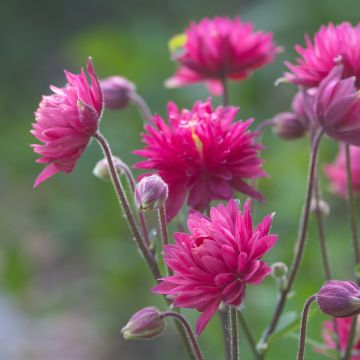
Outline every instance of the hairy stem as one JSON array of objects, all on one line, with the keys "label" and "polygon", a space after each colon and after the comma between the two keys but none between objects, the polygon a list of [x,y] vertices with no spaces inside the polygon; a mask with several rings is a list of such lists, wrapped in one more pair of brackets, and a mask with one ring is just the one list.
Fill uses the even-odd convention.
[{"label": "hairy stem", "polygon": [[308,228],[310,209],[311,201],[315,180],[316,167],[318,150],[323,131],[319,131],[315,135],[312,143],[309,162],[309,166],[307,186],[304,205],[300,221],[298,239],[292,264],[287,283],[285,287],[282,290],[276,306],[274,314],[269,326],[261,340],[265,345],[269,337],[275,330],[285,305],[287,298],[287,296],[291,289],[298,271],[303,255],[305,249],[307,232]]},{"label": "hairy stem", "polygon": [[138,93],[133,92],[129,94],[129,96],[130,100],[137,106],[143,116],[145,123],[146,123],[151,121],[152,115],[151,111],[149,107],[145,101]]},{"label": "hairy stem", "polygon": [[300,334],[298,351],[297,360],[303,360],[305,351],[306,333],[307,323],[308,313],[311,305],[316,298],[316,295],[311,295],[307,300],[304,306],[302,314],[301,325],[301,329]]},{"label": "hairy stem", "polygon": [[172,317],[176,319],[181,325],[185,331],[191,343],[194,356],[195,360],[202,360],[204,359],[198,342],[191,328],[191,327],[185,317],[178,313],[173,311],[165,311],[167,312],[163,312],[161,316],[164,318],[167,317]]},{"label": "hairy stem", "polygon": [[345,146],[346,160],[347,185],[348,201],[348,212],[349,212],[351,232],[353,245],[355,265],[360,264],[360,252],[358,242],[356,219],[355,203],[353,193],[352,185],[351,162],[350,147],[347,143]]},{"label": "hairy stem", "polygon": [[238,348],[238,343],[237,322],[237,311],[235,307],[231,306],[229,306],[228,313],[228,328],[230,339],[230,359],[233,360],[237,360],[239,359]]},{"label": "hairy stem", "polygon": [[123,187],[121,183],[113,161],[113,159],[110,147],[108,143],[101,133],[97,132],[94,136],[99,143],[103,151],[104,155],[107,160],[109,167],[112,182],[120,205],[124,212],[126,220],[133,235],[137,245],[140,251],[147,263],[150,269],[155,280],[157,281],[161,276],[156,260],[154,256],[146,245],[142,237],[137,225],[133,214],[131,208],[129,204]]},{"label": "hairy stem", "polygon": [[[160,225],[162,242],[162,247],[164,251],[165,246],[169,244],[169,240],[168,233],[166,217],[166,210],[165,205],[163,205],[158,209],[159,217],[159,221]],[[173,273],[171,269],[167,266],[167,275],[173,275]]]}]

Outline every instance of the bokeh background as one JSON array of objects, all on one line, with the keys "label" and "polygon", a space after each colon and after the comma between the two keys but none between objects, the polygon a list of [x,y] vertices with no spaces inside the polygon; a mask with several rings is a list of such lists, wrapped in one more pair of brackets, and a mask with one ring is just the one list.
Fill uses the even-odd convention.
[{"label": "bokeh background", "polygon": [[[359,0],[276,0],[256,1],[124,0],[50,1],[2,0],[0,4],[0,125],[0,360],[29,360],[186,359],[171,323],[163,335],[151,342],[123,341],[119,331],[135,311],[150,304],[165,308],[161,298],[150,293],[153,282],[137,252],[126,225],[120,213],[110,184],[101,181],[92,175],[92,168],[102,155],[95,142],[91,145],[71,175],[59,174],[35,190],[31,186],[41,166],[34,164],[35,157],[29,146],[34,141],[29,132],[35,110],[42,94],[49,93],[48,84],[63,85],[63,68],[76,72],[91,54],[100,78],[119,73],[133,81],[154,112],[164,114],[167,101],[174,100],[181,106],[190,107],[194,101],[209,96],[202,85],[169,91],[162,86],[163,82],[176,68],[169,59],[167,44],[169,38],[183,30],[191,20],[218,15],[240,16],[255,23],[257,28],[275,32],[275,41],[286,49],[274,62],[243,82],[230,85],[231,103],[241,107],[239,118],[253,117],[259,122],[289,108],[295,88],[290,85],[273,86],[274,82],[284,71],[283,60],[294,58],[293,44],[302,43],[305,31],[312,34],[322,23],[348,21],[359,22],[360,6]],[[283,261],[290,265],[304,193],[308,154],[307,139],[290,142],[278,140],[269,130],[263,139],[267,147],[263,152],[265,167],[271,177],[261,181],[260,186],[269,202],[256,208],[256,219],[276,210],[273,231],[280,235],[278,245],[267,257],[268,262]],[[331,215],[326,220],[326,234],[329,243],[332,267],[336,278],[352,279],[352,252],[344,202],[329,193],[327,180],[322,178],[324,197],[331,207]],[[143,120],[135,107],[131,106],[120,112],[106,112],[102,121],[102,129],[112,145],[114,153],[131,165],[137,160],[131,151],[141,147],[140,136]],[[296,283],[294,297],[288,302],[287,311],[299,313],[305,298],[316,291],[324,280],[315,226],[312,220],[306,255]],[[269,277],[260,287],[248,287],[244,314],[258,339],[271,316],[277,296],[275,281]],[[206,359],[223,359],[223,346],[219,318],[214,318],[200,339]],[[295,359],[297,343],[291,336],[274,342],[268,359]],[[321,145],[321,164],[332,160],[338,148],[334,142],[326,139]],[[320,326],[325,317],[317,313],[310,321],[310,337],[320,342]],[[253,358],[241,331],[240,350],[242,359]],[[307,359],[321,359],[321,355],[314,353],[309,345]],[[197,314],[189,310],[186,315],[195,323]]]}]

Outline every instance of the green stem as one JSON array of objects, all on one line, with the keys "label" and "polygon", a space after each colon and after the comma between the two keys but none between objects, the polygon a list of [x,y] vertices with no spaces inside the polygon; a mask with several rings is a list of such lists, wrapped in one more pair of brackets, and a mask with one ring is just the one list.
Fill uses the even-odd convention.
[{"label": "green stem", "polygon": [[238,343],[237,322],[237,311],[235,307],[231,306],[229,306],[228,315],[228,329],[230,337],[230,359],[233,360],[237,360],[239,359],[238,348]]}]

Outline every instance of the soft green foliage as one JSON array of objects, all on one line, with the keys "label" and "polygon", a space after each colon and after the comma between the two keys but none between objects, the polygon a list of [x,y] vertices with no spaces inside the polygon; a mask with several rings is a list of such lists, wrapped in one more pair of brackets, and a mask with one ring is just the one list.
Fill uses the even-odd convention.
[{"label": "soft green foliage", "polygon": [[[35,190],[31,186],[41,167],[33,162],[35,158],[29,146],[34,140],[28,132],[41,94],[48,93],[48,84],[63,84],[62,68],[77,71],[90,54],[100,77],[118,74],[127,77],[134,82],[154,112],[165,114],[166,101],[172,99],[182,106],[190,107],[194,101],[209,96],[202,85],[169,91],[162,87],[163,82],[176,68],[169,58],[167,43],[173,35],[181,33],[190,20],[213,15],[239,15],[244,19],[253,21],[258,28],[274,31],[276,41],[286,49],[274,63],[257,72],[250,79],[230,86],[230,103],[241,107],[240,118],[255,117],[257,123],[289,108],[289,102],[296,88],[283,84],[275,88],[272,83],[284,72],[283,60],[294,58],[293,44],[303,42],[303,32],[313,33],[321,24],[330,21],[359,21],[360,4],[358,0],[314,0],[220,1],[113,1],[45,1],[5,0],[0,16],[1,59],[0,106],[1,123],[0,142],[1,163],[0,182],[0,348],[5,349],[4,359],[15,360],[15,355],[6,356],[9,343],[1,335],[18,319],[27,330],[13,333],[17,353],[23,348],[28,351],[16,359],[56,359],[48,348],[54,336],[67,352],[66,359],[168,359],[179,360],[185,358],[172,325],[160,338],[147,342],[124,342],[119,330],[136,310],[149,305],[164,307],[162,299],[149,291],[154,284],[136,250],[109,183],[100,181],[92,175],[93,166],[102,156],[97,144],[92,143],[72,175],[59,174]],[[262,138],[267,147],[262,153],[266,161],[265,168],[271,177],[260,181],[260,186],[268,200],[265,205],[256,205],[256,219],[275,210],[274,232],[280,235],[278,245],[266,258],[270,263],[280,261],[290,264],[304,195],[308,155],[308,140],[288,142],[277,139],[269,132]],[[351,279],[353,270],[351,244],[344,202],[328,192],[326,179],[322,179],[324,199],[331,205],[331,213],[325,223],[333,271],[337,279]],[[102,122],[102,128],[116,155],[132,165],[137,159],[131,152],[140,147],[141,117],[135,108],[131,107],[120,112],[106,112]],[[296,292],[288,303],[287,309],[299,313],[306,298],[318,290],[324,280],[314,220],[311,223],[307,251],[295,286]],[[261,287],[248,287],[244,315],[258,339],[272,314],[277,297],[275,281],[270,276]],[[215,318],[199,339],[207,359],[222,359],[223,347],[219,319]],[[269,359],[295,359],[297,341],[286,337],[275,340],[269,352]],[[327,139],[321,145],[320,163],[331,161],[336,151],[336,143]],[[320,342],[320,324],[325,318],[317,313],[309,322],[309,336]],[[242,359],[251,359],[252,355],[240,330],[240,351]],[[322,359],[321,355],[314,353],[309,344],[306,359]],[[193,324],[197,313],[185,310]],[[38,331],[39,336],[27,334]]]}]

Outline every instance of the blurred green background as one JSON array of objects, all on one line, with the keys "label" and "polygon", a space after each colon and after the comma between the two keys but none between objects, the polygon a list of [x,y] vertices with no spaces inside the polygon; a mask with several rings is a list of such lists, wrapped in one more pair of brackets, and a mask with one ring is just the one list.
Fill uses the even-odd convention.
[{"label": "blurred green background", "polygon": [[[0,155],[0,360],[27,360],[186,359],[172,325],[160,338],[148,342],[124,341],[119,330],[136,310],[149,305],[164,306],[161,298],[150,293],[153,282],[139,256],[120,212],[110,184],[100,181],[92,175],[92,168],[102,155],[95,142],[91,145],[71,175],[59,174],[34,190],[31,185],[42,166],[34,164],[35,157],[29,146],[34,140],[29,133],[35,110],[42,94],[47,94],[49,84],[63,85],[63,68],[77,72],[90,54],[93,58],[99,77],[120,74],[135,82],[141,95],[147,100],[153,112],[164,114],[167,101],[174,100],[181,106],[190,107],[194,101],[209,96],[202,85],[168,91],[161,84],[175,69],[175,64],[170,61],[167,49],[167,39],[185,28],[191,20],[218,15],[240,16],[255,23],[257,28],[275,32],[275,41],[286,49],[275,62],[257,72],[247,80],[231,85],[231,103],[241,107],[239,118],[254,117],[259,122],[289,108],[289,102],[296,89],[290,85],[273,86],[274,81],[284,72],[283,60],[294,58],[293,44],[302,43],[305,31],[312,35],[324,22],[359,21],[360,7],[359,0],[312,0],[220,1],[158,0],[48,1],[2,0],[0,6],[0,112],[1,118]],[[261,181],[260,187],[268,199],[267,204],[256,207],[256,219],[276,210],[273,232],[280,234],[278,245],[266,258],[270,263],[277,261],[291,262],[305,186],[308,152],[307,140],[288,142],[276,139],[269,130],[263,139],[267,147],[263,152],[265,167],[271,177]],[[344,202],[329,193],[326,180],[322,179],[325,200],[331,205],[331,215],[326,221],[326,232],[331,254],[331,264],[336,278],[351,279],[353,260]],[[106,112],[102,121],[102,130],[111,143],[114,153],[131,165],[138,159],[130,152],[140,147],[141,118],[134,106],[119,112]],[[295,296],[288,302],[288,310],[300,312],[304,300],[318,289],[324,279],[315,228],[312,220],[308,246],[302,268],[297,279]],[[248,287],[244,313],[256,336],[260,336],[272,313],[276,299],[275,281],[269,277],[260,287]],[[223,344],[218,317],[214,318],[200,339],[206,359],[223,359]],[[297,341],[290,337],[273,343],[268,359],[295,359]],[[321,163],[332,161],[337,149],[335,142],[326,139],[321,145]],[[310,337],[320,341],[320,325],[325,317],[317,313],[310,321]],[[240,350],[242,360],[253,358],[241,331]],[[308,346],[307,359],[323,358]],[[193,324],[198,314],[189,310],[188,314]]]}]

